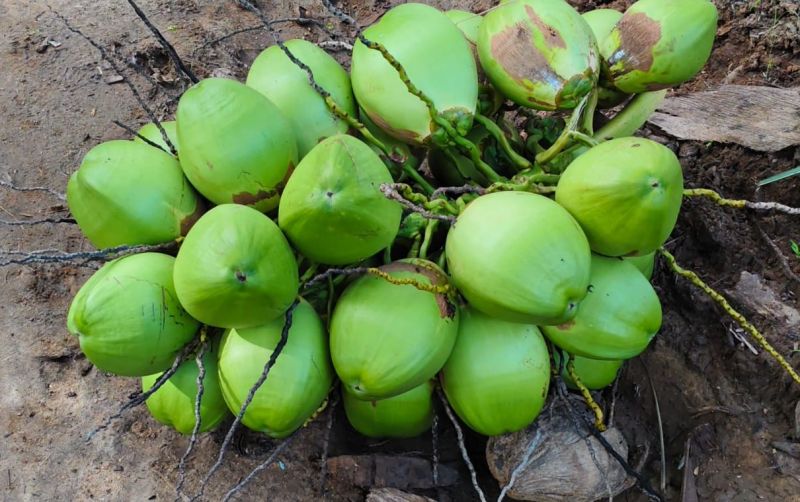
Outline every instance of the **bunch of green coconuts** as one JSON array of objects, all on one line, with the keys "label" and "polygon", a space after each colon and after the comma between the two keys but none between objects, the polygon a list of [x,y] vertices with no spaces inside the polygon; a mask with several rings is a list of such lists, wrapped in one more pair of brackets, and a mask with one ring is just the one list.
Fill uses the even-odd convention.
[{"label": "bunch of green coconuts", "polygon": [[[322,49],[304,40],[288,40],[285,47],[312,71],[323,97],[279,46],[268,47],[255,60],[245,83],[215,77],[199,81],[180,98],[175,121],[162,123],[178,154],[170,154],[154,123],[139,132],[163,150],[141,140],[109,141],[91,149],[67,185],[68,205],[85,236],[98,248],[179,242],[176,255],[148,251],[109,261],[83,285],[69,308],[68,327],[88,359],[104,372],[139,377],[146,391],[204,325],[208,334],[200,431],[208,430],[239,411],[290,322],[285,346],[243,416],[243,425],[278,439],[289,435],[313,417],[338,379],[348,420],[362,434],[377,437],[411,437],[431,427],[436,381],[463,422],[480,434],[495,435],[520,430],[535,420],[546,401],[553,372],[571,358],[580,381],[592,390],[611,383],[623,361],[643,352],[661,326],[661,304],[649,280],[656,250],[667,240],[679,215],[683,186],[681,166],[669,148],[631,134],[642,124],[642,99],[692,78],[708,59],[716,30],[717,10],[709,0],[639,0],[624,13],[604,9],[580,14],[563,0],[506,0],[482,16],[412,3],[396,6],[363,32],[352,53],[350,74]],[[198,367],[191,356],[146,403],[154,418],[186,434],[194,428]],[[599,108],[625,105],[600,138],[592,129]],[[370,132],[359,134],[344,114],[357,119]],[[324,280],[309,281],[327,270]]]}]

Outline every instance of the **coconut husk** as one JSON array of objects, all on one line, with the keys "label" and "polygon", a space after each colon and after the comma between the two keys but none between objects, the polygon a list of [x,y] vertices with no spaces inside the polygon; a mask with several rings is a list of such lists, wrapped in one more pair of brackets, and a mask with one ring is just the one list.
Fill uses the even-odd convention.
[{"label": "coconut husk", "polygon": [[[502,487],[508,484],[513,472],[524,458],[529,446],[540,431],[539,442],[530,456],[528,464],[517,476],[513,486],[508,492],[509,497],[519,500],[542,502],[588,502],[617,495],[629,488],[634,482],[615,459],[609,455],[601,443],[590,434],[577,414],[587,409],[579,397],[569,396],[575,414],[574,420],[563,400],[555,399],[533,424],[524,430],[515,433],[489,438],[486,450],[486,458],[492,474]],[[627,458],[628,448],[626,441],[618,429],[612,427],[603,433],[604,437],[623,458]]]}]

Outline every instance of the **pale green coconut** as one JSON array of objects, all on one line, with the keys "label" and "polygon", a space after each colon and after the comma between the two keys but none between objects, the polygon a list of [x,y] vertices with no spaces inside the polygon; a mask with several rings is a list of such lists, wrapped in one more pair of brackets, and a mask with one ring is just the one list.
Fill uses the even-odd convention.
[{"label": "pale green coconut", "polygon": [[176,114],[178,138],[181,148],[180,163],[186,175],[196,189],[215,204],[235,203],[250,206],[261,211],[268,211],[277,207],[281,190],[298,160],[297,145],[290,122],[274,104],[259,92],[236,81],[222,78],[210,78],[201,81],[187,90],[180,99]]},{"label": "pale green coconut", "polygon": [[[146,406],[153,417],[159,422],[172,428],[185,435],[191,434],[196,424],[195,411],[198,390],[197,383],[199,368],[193,357],[180,364],[174,375],[146,400]],[[205,372],[203,379],[203,392],[200,402],[200,425],[197,432],[206,432],[218,426],[230,413],[221,393],[217,367],[218,348],[210,341],[202,359]],[[163,374],[159,373],[142,377],[142,392],[148,392]]]},{"label": "pale green coconut", "polygon": [[[469,131],[478,102],[478,80],[476,64],[468,43],[461,31],[440,11],[432,7],[416,3],[406,3],[392,8],[376,23],[362,32],[368,40],[382,44],[403,67],[411,82],[431,100],[438,115],[463,135]],[[391,135],[407,143],[422,145],[432,142],[447,143],[449,137],[432,122],[430,112],[422,100],[410,93],[397,72],[379,51],[368,48],[360,41],[356,41],[352,56],[351,79],[354,93],[358,102],[374,123]]]},{"label": "pale green coconut", "polygon": [[[321,320],[310,304],[302,300],[291,314],[291,326],[288,331],[286,344],[270,370],[268,377],[256,392],[241,421],[245,426],[274,438],[286,437],[305,423],[320,406],[331,387],[334,376],[329,359],[327,336]],[[260,377],[266,364],[275,350],[286,322],[285,315],[266,324],[252,328],[228,330],[225,334],[221,344],[219,360],[219,375],[223,396],[229,408],[234,414],[238,414],[252,387]]]},{"label": "pale green coconut", "polygon": [[97,145],[86,154],[78,170],[71,176],[67,186],[67,201],[70,211],[84,234],[96,248],[105,248],[123,245],[138,245],[166,243],[186,234],[205,209],[204,204],[183,174],[177,160],[171,155],[144,143],[120,140],[114,140]]},{"label": "pale green coconut", "polygon": [[[246,85],[259,91],[273,102],[290,122],[298,145],[299,157],[303,158],[315,145],[325,138],[347,132],[349,128],[347,122],[335,116],[328,107],[322,97],[310,84],[307,73],[292,62],[278,45],[274,45],[264,50],[254,61],[247,76]],[[286,40],[285,45],[294,56],[310,68],[318,85],[330,94],[332,99],[341,109],[352,117],[356,117],[356,107],[348,74],[333,57],[313,43],[300,39]]]},{"label": "pale green coconut", "polygon": [[361,261],[389,246],[398,233],[403,207],[385,197],[381,191],[381,185],[393,183],[391,175],[382,161],[366,144],[351,136],[337,135],[322,141],[302,160],[287,184],[279,206],[279,224],[295,247],[305,256],[316,262],[332,265],[340,265]]},{"label": "pale green coconut", "polygon": [[78,337],[81,349],[89,361],[102,370],[125,376],[144,376],[163,371],[170,367],[181,349],[193,338],[200,324],[181,307],[173,285],[173,257],[158,253],[143,253],[125,257],[106,263],[84,284],[73,299],[67,318],[67,326],[70,333]]},{"label": "pale green coconut", "polygon": [[182,305],[196,318],[209,325],[226,328],[258,326],[271,321],[282,315],[295,298],[299,289],[298,266],[288,242],[276,224],[266,216],[249,207],[232,204],[216,206],[200,219],[186,237],[177,255],[175,266],[175,288]]}]

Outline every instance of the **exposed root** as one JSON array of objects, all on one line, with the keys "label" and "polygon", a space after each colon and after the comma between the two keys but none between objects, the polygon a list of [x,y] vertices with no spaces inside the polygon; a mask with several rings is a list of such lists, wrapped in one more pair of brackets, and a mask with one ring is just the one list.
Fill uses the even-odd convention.
[{"label": "exposed root", "polygon": [[61,201],[66,201],[66,197],[65,195],[54,190],[46,187],[21,187],[9,182],[4,181],[0,180],[0,187],[3,187],[13,191],[22,192],[44,192],[49,194]]},{"label": "exposed root", "polygon": [[[271,370],[280,354],[288,341],[288,334],[292,325],[293,313],[299,303],[299,299],[296,299],[287,310],[284,317],[285,321],[282,329],[280,338],[264,367],[260,376],[250,389],[241,407],[227,433],[224,439],[218,455],[217,459],[202,481],[199,492],[190,500],[196,500],[202,497],[209,482],[212,477],[221,466],[225,455],[228,449],[248,407],[252,401],[257,391],[267,379]],[[246,481],[247,481],[258,472],[253,471]],[[242,488],[239,486],[238,490],[234,487],[233,494]],[[232,495],[230,491],[226,496],[226,500]],[[244,481],[239,484],[243,486]]]},{"label": "exposed root", "polygon": [[113,421],[121,417],[124,412],[142,404],[152,395],[156,392],[175,374],[179,367],[196,348],[200,338],[195,338],[183,347],[173,362],[172,366],[160,376],[148,391],[137,393],[114,414],[109,417],[98,427],[89,433],[85,442],[90,442],[96,434],[108,428]]},{"label": "exposed root", "polygon": [[204,380],[206,372],[205,366],[203,360],[209,341],[207,338],[207,326],[202,326],[200,336],[201,344],[195,360],[198,370],[198,375],[196,381],[197,392],[194,407],[194,412],[195,422],[187,449],[179,461],[178,474],[178,481],[176,487],[176,500],[182,500],[184,495],[182,490],[185,483],[186,475],[186,463],[193,450],[198,438],[198,434],[201,427],[201,404],[204,391]]},{"label": "exposed root", "polygon": [[161,134],[164,141],[168,146],[172,154],[177,157],[177,150],[170,140],[166,132],[155,114],[130,80],[126,77],[119,66],[103,47],[79,30],[71,25],[65,17],[48,6],[48,8],[65,26],[69,30],[85,40],[100,52],[101,56],[123,80],[130,90],[134,97],[147,114],[150,121],[154,123]]},{"label": "exposed root", "polygon": [[168,54],[173,63],[179,71],[185,75],[194,83],[200,82],[195,74],[186,66],[179,56],[174,48],[166,39],[163,35],[152,23],[145,14],[133,0],[127,0],[138,16],[150,30]]},{"label": "exposed root", "polygon": [[437,387],[437,393],[446,413],[456,432],[458,444],[462,458],[470,474],[471,482],[481,502],[486,502],[486,497],[477,480],[477,476],[475,468],[471,461],[465,445],[463,432],[448,402],[441,389]]},{"label": "exposed root", "polygon": [[223,498],[223,502],[228,502],[233,497],[243,490],[246,485],[260,473],[273,463],[273,462],[280,453],[288,447],[301,429],[299,429],[279,443],[265,460],[255,468],[242,480],[225,494]]},{"label": "exposed root", "polygon": [[775,202],[756,202],[745,200],[723,198],[718,192],[710,189],[699,188],[697,189],[685,189],[683,193],[684,197],[705,197],[710,199],[718,205],[726,207],[743,208],[759,211],[774,211],[792,215],[800,215],[800,208],[796,208]]},{"label": "exposed root", "polygon": [[566,367],[569,375],[581,393],[588,407],[591,409],[595,416],[595,426],[599,431],[603,432],[607,429],[604,423],[604,418],[602,410],[598,404],[594,400],[589,389],[583,384],[574,368],[574,355],[570,354]]},{"label": "exposed root", "polygon": [[800,384],[800,376],[788,362],[746,318],[744,315],[735,310],[723,296],[708,285],[695,273],[685,269],[678,265],[673,255],[663,247],[658,251],[666,260],[669,266],[674,273],[683,277],[700,289],[713,300],[748,333],[757,341],[759,345],[775,359],[778,363],[791,377],[796,383]]},{"label": "exposed root", "polygon": [[51,254],[46,250],[40,250],[23,253],[9,250],[0,250],[0,256],[18,256],[16,257],[0,261],[0,266],[52,263],[70,263],[82,265],[97,261],[106,261],[125,256],[146,252],[161,252],[173,250],[184,238],[180,238],[167,243],[152,245],[140,245],[134,246],[124,245],[97,251],[77,252],[68,253],[59,251]]}]

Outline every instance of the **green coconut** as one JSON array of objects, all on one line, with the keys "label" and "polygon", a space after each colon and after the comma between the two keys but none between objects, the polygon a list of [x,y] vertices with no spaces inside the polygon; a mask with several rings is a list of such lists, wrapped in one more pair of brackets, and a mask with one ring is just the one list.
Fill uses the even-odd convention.
[{"label": "green coconut", "polygon": [[384,196],[379,187],[393,182],[391,174],[378,156],[365,144],[352,136],[337,135],[322,141],[302,160],[288,182],[280,201],[278,221],[281,228],[295,247],[305,256],[315,262],[332,265],[341,265],[360,261],[389,246],[397,235],[402,215],[402,206]]},{"label": "green coconut", "polygon": [[177,161],[173,156],[144,143],[120,140],[114,140],[97,145],[86,154],[78,170],[71,176],[67,185],[67,201],[70,211],[84,234],[93,245],[99,249],[123,245],[145,245],[170,242],[186,234],[206,208],[183,174]]},{"label": "green coconut", "polygon": [[629,262],[635,266],[649,281],[652,277],[655,265],[655,259],[656,251],[648,254],[640,256],[625,257],[624,260]]},{"label": "green coconut", "polygon": [[445,12],[444,14],[457,26],[464,36],[471,44],[476,45],[478,37],[479,29],[481,23],[483,19],[481,15],[466,11],[456,9],[452,9]]},{"label": "green coconut", "polygon": [[448,233],[446,244],[446,254],[449,271],[457,288],[472,306],[492,316],[509,321],[536,324],[556,324],[566,322],[574,316],[589,284],[590,260],[591,253],[585,236],[579,226],[566,210],[547,197],[526,192],[497,192],[477,198],[466,207]]},{"label": "green coconut", "polygon": [[[182,362],[174,375],[146,400],[146,406],[153,417],[159,422],[172,428],[185,435],[191,434],[196,424],[195,407],[198,392],[197,383],[199,368],[194,358]],[[205,372],[203,379],[203,392],[200,403],[200,424],[198,432],[204,432],[214,429],[230,414],[221,392],[218,376],[217,363],[218,350],[210,343],[202,359]],[[150,390],[163,373],[142,377],[142,391],[146,392]]]},{"label": "green coconut", "polygon": [[[346,133],[349,128],[347,122],[337,117],[330,111],[321,95],[310,85],[307,73],[292,62],[278,46],[274,45],[266,49],[254,60],[247,76],[246,85],[260,92],[278,107],[291,124],[298,145],[299,157],[303,158],[318,142],[330,136]],[[348,74],[337,61],[317,45],[302,39],[286,40],[285,45],[294,57],[310,68],[316,82],[329,93],[336,104],[350,116],[356,116],[356,107]]]},{"label": "green coconut", "polygon": [[[382,44],[403,67],[411,82],[431,100],[439,116],[451,124],[462,136],[470,130],[478,99],[478,81],[476,64],[468,43],[461,31],[440,11],[424,4],[407,3],[393,7],[377,22],[362,32],[368,40]],[[397,72],[378,50],[372,50],[357,40],[352,54],[351,77],[354,94],[359,104],[376,124],[392,136],[409,144],[448,143],[447,135],[433,123],[427,106],[417,97],[410,93]]]},{"label": "green coconut", "polygon": [[449,402],[457,414],[471,429],[488,436],[503,434],[521,430],[534,421],[545,403],[550,381],[550,361],[547,346],[538,328],[531,324],[513,323],[493,318],[471,308],[464,308],[462,314],[456,345],[441,373],[442,386]]},{"label": "green coconut", "polygon": [[[148,144],[141,138],[145,138],[161,147],[165,152],[170,153],[170,149],[157,126],[153,123],[148,123],[141,127],[138,132],[138,136],[133,138],[134,143],[135,142]],[[177,125],[176,121],[162,121],[160,123],[166,133],[168,138],[177,151],[178,150]]]},{"label": "green coconut", "polygon": [[[614,382],[624,361],[622,360],[600,360],[587,358],[578,356],[574,356],[573,363],[574,370],[583,385],[587,388],[593,390],[599,390],[604,388]],[[557,367],[563,363],[561,375],[568,387],[572,389],[578,389],[567,368],[568,354],[560,350],[555,350],[553,353],[554,362]]]},{"label": "green coconut", "polygon": [[241,205],[227,204],[214,207],[200,219],[186,237],[178,253],[175,264],[175,289],[182,305],[195,317],[208,325],[225,328],[251,327],[267,323],[281,316],[296,297],[299,287],[298,266],[288,242],[276,224],[266,216],[251,208]]},{"label": "green coconut", "polygon": [[605,77],[619,90],[629,93],[638,93],[668,88],[690,80],[702,69],[710,55],[716,33],[718,13],[714,4],[707,0],[639,0],[630,7],[608,36],[600,44]]},{"label": "green coconut", "polygon": [[279,109],[261,93],[236,81],[222,78],[210,78],[201,81],[190,88],[181,96],[176,113],[178,138],[181,148],[180,163],[186,175],[197,190],[216,204],[234,203],[251,206],[260,211],[268,211],[277,207],[280,193],[298,159],[297,145],[291,124]]},{"label": "green coconut", "polygon": [[572,109],[594,88],[599,76],[599,52],[595,38],[588,24],[569,4],[561,0],[519,0],[503,3],[486,13],[480,27],[478,39],[478,53],[481,65],[492,84],[511,100],[522,106],[543,110]]},{"label": "green coconut", "polygon": [[376,438],[409,438],[417,436],[431,428],[434,412],[432,396],[434,388],[433,381],[428,381],[398,396],[380,400],[364,401],[351,394],[346,390],[342,391],[343,406],[349,422],[356,431],[366,436]]},{"label": "green coconut", "polygon": [[[590,27],[598,43],[599,44],[608,37],[616,24],[622,17],[623,13],[613,9],[596,9],[582,14],[582,16]],[[601,108],[610,108],[618,105],[625,101],[630,95],[619,91],[607,84],[601,74],[600,82],[597,88],[598,94],[598,106]]]},{"label": "green coconut", "polygon": [[570,212],[584,230],[593,251],[608,256],[636,256],[652,253],[664,243],[676,224],[683,196],[683,178],[681,166],[675,154],[668,148],[651,140],[635,137],[615,139],[599,144],[573,161],[562,174],[556,189],[556,201]]},{"label": "green coconut", "polygon": [[553,343],[572,354],[593,359],[613,360],[630,359],[644,351],[661,326],[662,316],[661,304],[655,291],[649,282],[634,265],[618,258],[610,258],[594,255],[591,264],[591,287],[576,316],[570,321],[552,326],[541,326],[544,333]]},{"label": "green coconut", "polygon": [[[329,361],[328,342],[323,323],[311,305],[303,299],[291,313],[291,326],[288,331],[286,344],[269,372],[268,377],[255,393],[241,421],[246,427],[274,438],[282,438],[288,436],[306,422],[322,404],[333,382],[334,374]],[[223,396],[232,413],[238,414],[250,390],[260,377],[266,364],[276,348],[286,321],[281,317],[258,327],[228,330],[223,336],[219,358],[219,378]]]},{"label": "green coconut", "polygon": [[[425,291],[411,284],[394,284],[381,277],[366,275],[353,282],[341,295],[333,311],[330,327],[331,333],[331,357],[337,373],[347,391],[360,399],[375,400],[393,397],[411,390],[433,377],[445,363],[456,340],[459,315],[451,290],[441,293]],[[448,286],[448,277],[434,264],[426,260],[406,259],[379,268],[396,281],[416,281],[419,285]]]},{"label": "green coconut", "polygon": [[117,259],[105,264],[82,286],[72,301],[67,318],[68,332],[78,337],[81,349],[89,361],[101,370],[124,376],[146,376],[163,371],[170,367],[180,351],[194,336],[200,324],[181,307],[173,286],[173,257],[157,253],[142,253]]}]

